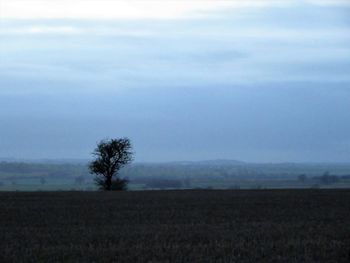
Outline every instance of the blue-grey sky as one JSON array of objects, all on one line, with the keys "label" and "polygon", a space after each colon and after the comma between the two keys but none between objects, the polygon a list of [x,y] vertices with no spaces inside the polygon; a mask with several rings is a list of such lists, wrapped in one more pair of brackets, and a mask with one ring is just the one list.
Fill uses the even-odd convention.
[{"label": "blue-grey sky", "polygon": [[133,143],[137,161],[159,161],[216,159],[220,158],[259,162],[321,162],[350,162],[350,1],[305,0],[189,1],[100,1],[92,0],[84,1],[0,0],[0,157],[31,158],[88,158],[98,140],[109,137],[129,137]]}]

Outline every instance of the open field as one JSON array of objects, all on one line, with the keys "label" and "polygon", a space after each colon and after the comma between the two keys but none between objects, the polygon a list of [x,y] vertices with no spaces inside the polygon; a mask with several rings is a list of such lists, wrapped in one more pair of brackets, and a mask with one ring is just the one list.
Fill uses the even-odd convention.
[{"label": "open field", "polygon": [[[152,164],[142,163],[131,165],[122,169],[119,175],[130,179],[129,190],[159,190],[182,189],[278,189],[292,188],[299,189],[332,188],[350,188],[350,163],[295,164],[291,163],[279,164],[262,164],[242,163],[235,161],[215,161],[180,163],[156,163]],[[87,161],[83,163],[48,163],[0,162],[0,191],[75,191],[90,191],[97,190],[93,177],[88,170]]]},{"label": "open field", "polygon": [[112,192],[0,192],[0,262],[348,262],[350,258],[350,190],[318,190],[213,190]]}]

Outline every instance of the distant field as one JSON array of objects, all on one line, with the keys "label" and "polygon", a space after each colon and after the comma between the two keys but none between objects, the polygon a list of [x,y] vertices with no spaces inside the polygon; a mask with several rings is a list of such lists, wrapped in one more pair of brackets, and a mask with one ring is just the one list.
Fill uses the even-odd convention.
[{"label": "distant field", "polygon": [[308,190],[204,190],[113,192],[0,192],[0,262],[350,262],[350,190]]},{"label": "distant field", "polygon": [[[233,161],[224,162],[212,161],[205,162],[174,163],[162,164],[136,164],[126,167],[120,171],[120,176],[130,179],[129,190],[150,190],[159,189],[163,190],[176,189],[252,189],[278,189],[293,188],[297,189],[304,188],[346,188],[350,189],[350,163],[342,164],[257,164],[241,163]],[[60,190],[69,191],[77,190],[82,191],[89,191],[96,190],[96,185],[86,163],[42,163],[0,162],[0,191],[56,191]]]},{"label": "distant field", "polygon": [[[204,189],[233,189],[235,190],[240,189],[251,190],[274,189],[350,189],[350,180],[343,181],[327,185],[316,184],[312,182],[301,183],[296,180],[203,180],[192,180],[191,184],[188,189],[197,189],[195,190]],[[39,184],[37,179],[35,180],[27,180],[23,179],[11,185],[11,183],[0,185],[0,192],[3,191],[91,191],[98,190],[96,185],[92,182],[87,182],[83,184],[75,184],[73,180],[65,179],[49,179],[45,185]],[[127,187],[131,190],[159,190],[180,189],[186,186],[174,187],[150,187],[144,184],[140,184],[131,182]]]}]

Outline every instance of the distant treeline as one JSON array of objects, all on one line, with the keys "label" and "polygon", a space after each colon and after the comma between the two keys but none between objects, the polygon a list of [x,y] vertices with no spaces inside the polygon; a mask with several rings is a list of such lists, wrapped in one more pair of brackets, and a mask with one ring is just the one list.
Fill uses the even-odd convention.
[{"label": "distant treeline", "polygon": [[350,174],[348,175],[333,175],[328,172],[325,172],[323,175],[319,176],[308,177],[307,175],[303,174],[298,176],[298,180],[301,182],[305,183],[310,182],[317,183],[323,185],[329,185],[337,183],[341,181],[346,181],[350,180]]}]

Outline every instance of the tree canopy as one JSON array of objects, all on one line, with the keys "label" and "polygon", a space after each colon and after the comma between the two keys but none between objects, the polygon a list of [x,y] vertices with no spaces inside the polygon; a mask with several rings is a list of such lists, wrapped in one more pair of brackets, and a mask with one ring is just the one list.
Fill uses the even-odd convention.
[{"label": "tree canopy", "polygon": [[96,175],[95,180],[100,189],[105,190],[126,190],[128,181],[127,179],[118,177],[118,173],[121,168],[129,163],[133,160],[133,155],[131,141],[127,138],[121,138],[117,139],[103,140],[98,143],[93,153],[95,159],[89,164],[89,168],[91,173]]}]

